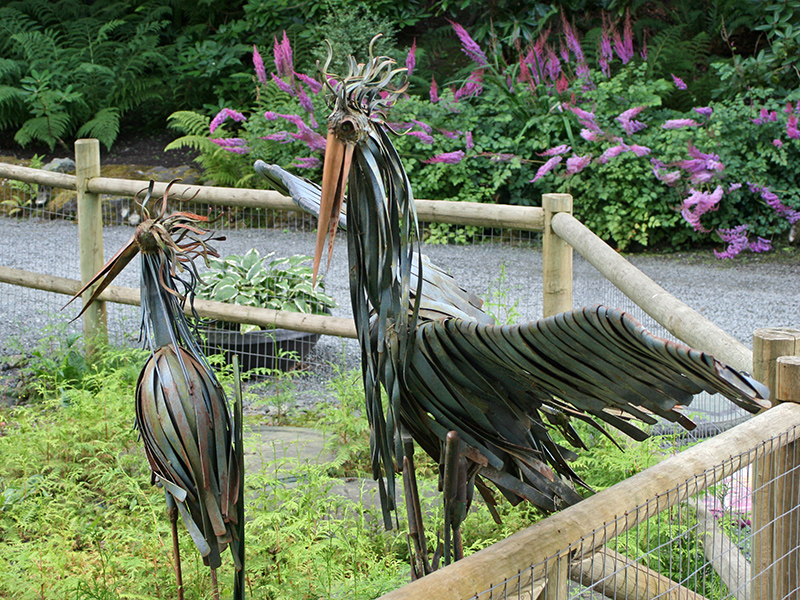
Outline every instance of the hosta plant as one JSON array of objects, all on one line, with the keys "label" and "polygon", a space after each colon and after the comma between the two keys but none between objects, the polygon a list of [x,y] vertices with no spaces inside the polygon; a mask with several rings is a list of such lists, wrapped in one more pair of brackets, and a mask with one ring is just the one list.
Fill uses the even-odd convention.
[{"label": "hosta plant", "polygon": [[[302,255],[274,258],[274,252],[263,256],[255,249],[250,249],[244,256],[232,255],[219,259],[209,258],[209,270],[202,275],[203,283],[198,287],[197,297],[227,303],[286,311],[315,314],[324,314],[337,305],[335,300],[324,292],[324,282],[320,279],[314,287],[310,258]],[[258,325],[236,324],[242,333],[259,329]]]}]

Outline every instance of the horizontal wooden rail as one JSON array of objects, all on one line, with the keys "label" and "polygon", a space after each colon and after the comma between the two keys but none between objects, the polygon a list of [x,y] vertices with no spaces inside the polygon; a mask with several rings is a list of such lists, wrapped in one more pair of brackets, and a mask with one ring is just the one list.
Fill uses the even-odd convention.
[{"label": "horizontal wooden rail", "polygon": [[77,190],[77,176],[60,173],[47,171],[4,163],[0,163],[0,178],[12,179],[28,183],[31,183],[73,190]]},{"label": "horizontal wooden rail", "polygon": [[[789,403],[779,405],[733,428],[667,459],[587,499],[449,566],[382,596],[380,600],[410,600],[420,598],[435,600],[463,600],[478,597],[492,586],[516,578],[530,566],[535,566],[560,553],[571,544],[584,538],[583,553],[602,546],[611,539],[662,511],[679,503],[752,463],[756,458],[755,448],[762,442],[774,438],[777,432],[790,432],[778,438],[781,444],[793,443],[800,433],[800,405]],[[544,576],[535,572],[534,577]]]},{"label": "horizontal wooden rail", "polygon": [[571,215],[566,213],[557,213],[552,220],[552,229],[638,306],[680,340],[693,347],[710,353],[719,360],[741,371],[751,372],[753,367],[753,354],[747,347],[683,302],[677,299],[617,253],[595,234]]},{"label": "horizontal wooden rail", "polygon": [[[352,338],[356,338],[354,321],[348,318],[334,317],[235,305],[205,300],[195,300],[195,308],[200,317],[256,325],[267,327],[276,327],[314,333]],[[80,282],[76,280],[36,273],[0,266],[0,282],[72,296],[81,288]],[[139,289],[110,285],[98,298],[104,301],[137,306],[141,303]],[[185,312],[190,313],[188,305]]]},{"label": "horizontal wooden rail", "polygon": [[[506,228],[542,232],[544,225],[544,211],[538,207],[531,207],[428,200],[415,200],[419,219],[426,222],[447,223],[485,227]],[[193,185],[186,185],[178,183],[170,189],[177,197],[192,198],[197,202],[240,207],[265,208],[280,210],[299,210],[292,200],[275,191]],[[7,178],[27,182],[75,190],[77,185],[75,176],[0,163],[0,178]],[[149,181],[131,180],[101,177],[94,177],[88,181],[87,190],[91,193],[125,196],[134,196],[147,188]],[[154,187],[154,195],[162,196],[168,184],[157,181]]]}]

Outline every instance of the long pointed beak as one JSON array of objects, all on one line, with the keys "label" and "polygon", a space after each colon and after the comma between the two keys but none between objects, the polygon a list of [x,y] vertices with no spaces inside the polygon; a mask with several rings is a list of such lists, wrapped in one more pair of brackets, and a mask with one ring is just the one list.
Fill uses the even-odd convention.
[{"label": "long pointed beak", "polygon": [[328,267],[330,262],[348,177],[352,161],[354,145],[346,143],[337,138],[333,132],[329,130],[326,147],[318,224],[318,230],[313,267],[313,280],[316,284],[319,267],[324,250],[325,242],[329,237],[328,250]]}]

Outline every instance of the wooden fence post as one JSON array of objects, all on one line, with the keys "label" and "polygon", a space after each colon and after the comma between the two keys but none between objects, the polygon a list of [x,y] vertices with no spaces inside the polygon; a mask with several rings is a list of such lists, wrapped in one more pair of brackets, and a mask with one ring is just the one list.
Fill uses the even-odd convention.
[{"label": "wooden fence post", "polygon": [[[100,176],[100,162],[99,141],[95,139],[80,139],[75,142],[77,209],[81,279],[82,284],[86,284],[102,267],[104,263],[102,220],[102,206],[99,194],[88,193],[88,182],[91,178]],[[108,343],[106,302],[97,301],[83,315],[83,328],[87,358],[91,359],[97,347]],[[95,288],[94,286],[83,294],[83,303],[87,302]]]},{"label": "wooden fence post", "polygon": [[573,199],[570,194],[544,194],[541,199],[544,210],[543,259],[543,318],[572,309],[573,296],[572,247],[552,231],[551,222],[553,215],[560,212],[572,213]]},{"label": "wooden fence post", "polygon": [[[751,591],[750,597],[768,599],[788,597],[798,584],[798,518],[798,483],[800,479],[797,474],[799,444],[792,442],[776,451],[766,454],[755,461],[753,471],[752,529],[753,533]],[[785,401],[800,402],[800,390],[796,387],[800,380],[800,358],[800,330],[787,328],[763,328],[755,331],[753,341],[753,372],[756,379],[769,386],[773,405]],[[779,370],[781,375],[780,387],[778,383]]]}]

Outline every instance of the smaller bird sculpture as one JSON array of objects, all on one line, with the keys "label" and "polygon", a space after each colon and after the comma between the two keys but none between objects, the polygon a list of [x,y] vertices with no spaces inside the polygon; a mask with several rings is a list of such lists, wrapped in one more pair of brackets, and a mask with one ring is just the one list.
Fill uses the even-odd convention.
[{"label": "smaller bird sculpture", "polygon": [[345,78],[327,73],[330,57],[321,74],[332,98],[321,188],[283,175],[280,171],[259,164],[256,169],[282,182],[293,196],[319,197],[319,221],[314,266],[317,271],[328,240],[328,262],[348,190],[346,223],[352,310],[362,354],[362,372],[370,431],[371,457],[387,528],[393,525],[389,514],[396,509],[395,472],[401,470],[412,541],[412,577],[420,577],[436,568],[440,550],[428,561],[412,459],[414,442],[439,464],[445,509],[444,562],[461,555],[459,526],[466,515],[476,487],[490,508],[496,503],[487,482],[491,482],[513,505],[526,500],[545,511],[553,511],[582,500],[573,485],[585,485],[567,462],[574,453],[555,442],[550,433],[557,430],[575,448],[585,448],[569,421],[578,418],[608,435],[604,426],[613,427],[640,441],[649,435],[634,423],[654,424],[658,417],[692,428],[694,424],[681,411],[702,390],[721,393],[751,413],[769,406],[767,388],[707,354],[653,335],[623,311],[602,306],[582,308],[537,321],[504,327],[487,320],[478,302],[420,255],[419,229],[410,183],[382,115],[407,87],[393,87],[392,80],[401,72],[388,57],[372,57],[368,61],[361,65],[351,58]]},{"label": "smaller bird sculpture", "polygon": [[142,336],[151,353],[139,377],[136,389],[136,423],[152,473],[151,482],[164,489],[172,530],[178,598],[183,599],[183,587],[177,531],[177,514],[181,517],[205,564],[210,567],[214,599],[220,598],[216,571],[221,565],[221,554],[229,545],[235,566],[234,599],[244,599],[244,552],[243,469],[241,449],[241,419],[232,422],[225,393],[197,343],[195,335],[184,314],[185,300],[192,301],[198,277],[193,260],[218,255],[208,243],[216,239],[202,227],[209,219],[189,212],[166,213],[171,182],[160,201],[151,208],[152,182],[141,206],[144,217],[131,238],[70,302],[98,282],[79,317],[135,256],[141,252],[141,280]]}]

